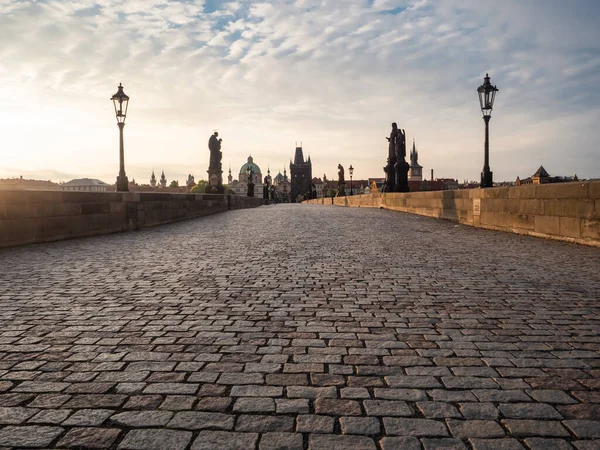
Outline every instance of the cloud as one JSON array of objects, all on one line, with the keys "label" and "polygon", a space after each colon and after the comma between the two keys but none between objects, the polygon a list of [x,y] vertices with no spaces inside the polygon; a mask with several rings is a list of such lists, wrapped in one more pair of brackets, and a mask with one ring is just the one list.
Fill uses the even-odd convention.
[{"label": "cloud", "polygon": [[[475,91],[487,71],[500,89],[491,125],[492,169],[497,180],[528,176],[542,163],[554,175],[600,176],[600,162],[590,149],[600,136],[595,124],[600,118],[600,33],[597,21],[600,5],[593,1],[505,1],[500,4],[470,0],[436,2],[409,0],[308,0],[236,1],[99,0],[30,2],[5,0],[0,1],[0,119],[6,128],[0,135],[0,148],[12,150],[0,160],[0,175],[32,167],[112,180],[117,169],[116,132],[108,99],[121,81],[132,100],[126,128],[126,166],[129,176],[145,180],[148,168],[168,167],[181,180],[191,171],[201,179],[208,163],[207,137],[217,127],[224,139],[224,165],[241,166],[250,152],[261,166],[281,167],[290,159],[295,141],[303,141],[318,174],[328,172],[333,178],[338,163],[355,165],[357,177],[381,176],[386,150],[385,136],[393,120],[417,140],[422,165],[441,176],[477,179],[483,163],[483,127]],[[33,130],[36,136],[21,137]]]}]

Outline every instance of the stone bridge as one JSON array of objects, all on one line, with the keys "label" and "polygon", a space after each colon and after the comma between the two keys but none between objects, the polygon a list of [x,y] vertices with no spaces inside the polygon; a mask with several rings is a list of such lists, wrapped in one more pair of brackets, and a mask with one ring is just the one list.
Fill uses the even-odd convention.
[{"label": "stone bridge", "polygon": [[0,448],[227,449],[393,450],[440,449],[509,450],[600,449],[600,252],[597,248],[488,230],[388,210],[307,205],[271,205],[219,214],[139,231],[0,250]]}]

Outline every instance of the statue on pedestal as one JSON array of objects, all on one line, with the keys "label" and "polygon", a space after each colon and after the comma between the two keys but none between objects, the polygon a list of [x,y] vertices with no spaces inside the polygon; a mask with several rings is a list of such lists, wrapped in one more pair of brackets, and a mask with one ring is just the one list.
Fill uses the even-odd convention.
[{"label": "statue on pedestal", "polygon": [[222,182],[222,162],[221,164],[222,156],[221,147],[222,139],[218,138],[218,132],[215,131],[209,139],[208,145],[210,152],[208,175],[208,184],[205,193],[224,194],[224,188]]},{"label": "statue on pedestal", "polygon": [[410,166],[406,161],[406,139],[404,130],[399,130],[396,139],[396,154],[394,166],[395,180],[394,192],[409,192],[410,190],[408,184],[408,173]]},{"label": "statue on pedestal", "polygon": [[395,164],[397,160],[397,154],[398,142],[400,133],[395,122],[392,125],[392,130],[389,137],[386,137],[388,144],[388,154],[387,163],[384,169],[386,175],[383,187],[383,192],[394,192],[396,179],[395,168]]}]

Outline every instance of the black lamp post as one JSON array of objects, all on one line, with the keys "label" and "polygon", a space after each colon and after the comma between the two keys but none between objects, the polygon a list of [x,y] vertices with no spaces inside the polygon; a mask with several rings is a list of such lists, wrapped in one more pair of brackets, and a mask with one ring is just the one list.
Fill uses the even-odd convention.
[{"label": "black lamp post", "polygon": [[249,165],[246,170],[247,178],[247,185],[248,189],[247,194],[248,197],[254,197],[254,185],[252,182],[252,170]]},{"label": "black lamp post", "polygon": [[349,168],[350,182],[350,193],[351,197],[353,195],[352,182],[352,177],[354,169],[351,164]]},{"label": "black lamp post", "polygon": [[124,93],[122,84],[120,82],[117,93],[112,96],[111,99],[114,105],[117,122],[120,133],[120,165],[119,174],[117,178],[117,191],[128,192],[128,180],[125,172],[124,163],[124,151],[123,130],[128,107],[129,97]]},{"label": "black lamp post", "polygon": [[496,86],[491,84],[489,75],[486,73],[483,84],[477,89],[481,108],[485,125],[485,147],[484,166],[481,175],[481,188],[493,187],[493,175],[490,169],[489,162],[489,123],[490,119],[496,92],[499,90]]}]

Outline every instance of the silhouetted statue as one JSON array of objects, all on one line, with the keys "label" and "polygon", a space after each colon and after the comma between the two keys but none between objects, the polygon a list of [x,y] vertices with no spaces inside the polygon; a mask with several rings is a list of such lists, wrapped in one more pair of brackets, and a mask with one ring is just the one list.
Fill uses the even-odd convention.
[{"label": "silhouetted statue", "polygon": [[392,125],[392,130],[390,134],[390,137],[386,137],[389,143],[388,148],[388,158],[391,160],[396,157],[398,145],[398,141],[399,131],[395,122]]},{"label": "silhouetted statue", "polygon": [[264,177],[263,184],[263,198],[265,199],[269,199],[269,177],[268,175]]},{"label": "silhouetted statue", "polygon": [[396,155],[393,170],[395,177],[393,192],[409,192],[408,177],[409,165],[406,161],[406,138],[404,130],[398,130],[396,141]]},{"label": "silhouetted statue", "polygon": [[218,168],[221,169],[221,161],[222,157],[221,146],[222,139],[218,139],[218,132],[214,132],[214,134],[210,137],[208,145],[210,152],[210,167]]},{"label": "silhouetted statue", "polygon": [[222,184],[222,163],[221,165],[222,156],[221,147],[222,139],[218,138],[218,132],[215,131],[209,139],[208,145],[210,153],[208,174],[209,178],[205,193],[224,194],[224,188]]},{"label": "silhouetted statue", "polygon": [[405,130],[401,129],[403,130],[398,130],[397,143],[397,158],[398,160],[403,159],[406,157],[406,147]]},{"label": "silhouetted statue", "polygon": [[387,163],[384,168],[385,176],[385,182],[382,188],[382,192],[394,192],[396,181],[395,164],[397,160],[398,148],[398,144],[400,133],[397,127],[397,123],[393,122],[392,125],[392,129],[389,137],[386,137],[388,144],[388,154]]},{"label": "silhouetted statue", "polygon": [[337,195],[340,196],[345,196],[345,184],[344,169],[342,165],[338,163],[338,191]]}]

